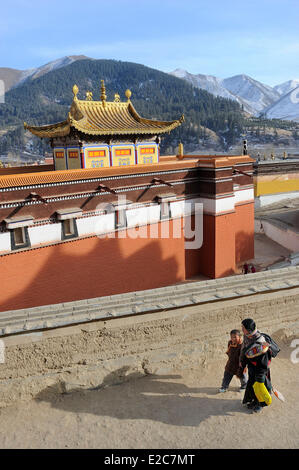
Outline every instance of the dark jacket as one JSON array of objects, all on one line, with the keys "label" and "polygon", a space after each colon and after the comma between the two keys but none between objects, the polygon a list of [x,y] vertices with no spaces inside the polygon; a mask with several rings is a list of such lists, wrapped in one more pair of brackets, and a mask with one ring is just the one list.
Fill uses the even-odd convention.
[{"label": "dark jacket", "polygon": [[241,377],[243,373],[243,369],[239,365],[240,355],[242,344],[239,344],[235,346],[233,346],[231,341],[229,341],[228,344],[228,349],[226,353],[227,354],[229,358],[227,362],[225,367],[225,371],[233,375],[237,375],[237,377]]}]

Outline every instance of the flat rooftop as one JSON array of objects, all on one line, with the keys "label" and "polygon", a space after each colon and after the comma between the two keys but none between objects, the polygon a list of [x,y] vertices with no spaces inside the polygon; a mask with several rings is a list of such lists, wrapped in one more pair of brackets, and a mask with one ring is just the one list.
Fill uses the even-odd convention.
[{"label": "flat rooftop", "polygon": [[24,186],[71,181],[122,175],[127,175],[165,171],[177,170],[187,168],[205,167],[208,168],[223,168],[245,163],[252,164],[254,160],[247,155],[195,155],[191,157],[187,156],[180,157],[174,156],[161,156],[159,163],[153,164],[141,164],[128,166],[85,169],[61,170],[53,171],[53,169],[49,170],[49,166],[45,165],[29,167],[20,167],[0,169],[0,188],[4,188]]}]

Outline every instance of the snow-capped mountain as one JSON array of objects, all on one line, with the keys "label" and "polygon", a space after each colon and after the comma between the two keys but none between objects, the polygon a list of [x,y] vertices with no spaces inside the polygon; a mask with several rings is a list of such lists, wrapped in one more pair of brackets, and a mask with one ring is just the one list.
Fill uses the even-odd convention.
[{"label": "snow-capped mountain", "polygon": [[215,95],[231,99],[236,100],[236,97],[221,85],[221,79],[214,76],[201,74],[193,75],[182,69],[177,69],[169,74],[176,76],[177,78],[182,78],[192,83],[196,87],[203,89]]},{"label": "snow-capped mountain", "polygon": [[193,74],[181,69],[177,69],[170,74],[183,79],[184,79],[193,84],[193,86],[204,89],[214,95],[223,97],[238,101],[243,106],[245,111],[249,112],[250,114],[259,115],[264,109],[272,104],[280,98],[279,92],[266,85],[259,82],[246,75],[239,75],[223,79],[208,75],[198,74]]},{"label": "snow-capped mountain", "polygon": [[253,115],[254,111],[241,97],[234,94],[223,86],[222,79],[216,77],[211,75],[198,74],[194,75],[182,69],[177,69],[169,74],[184,79],[189,82],[194,86],[203,89],[207,91],[215,96],[218,96],[236,101],[238,101],[240,105],[243,105],[245,111]]},{"label": "snow-capped mountain", "polygon": [[186,80],[196,87],[201,88],[217,96],[223,97],[238,101],[242,105],[244,110],[253,115],[258,116],[263,112],[268,118],[273,118],[299,121],[299,99],[297,99],[297,94],[299,90],[299,79],[290,80],[274,87],[266,85],[248,76],[243,74],[223,79],[210,75],[196,74],[192,74],[182,69],[177,69],[170,74],[182,79]]},{"label": "snow-capped mountain", "polygon": [[4,68],[0,68],[0,80],[3,80],[5,84],[5,91],[7,91],[11,88],[21,85],[28,80],[35,79],[53,70],[64,67],[78,60],[88,59],[88,57],[81,55],[67,56],[62,58],[52,61],[44,65],[37,68],[22,70]]},{"label": "snow-capped mountain", "polygon": [[272,105],[264,110],[264,112],[268,118],[274,118],[288,120],[299,121],[299,85],[297,88],[293,89],[283,96],[276,102]]},{"label": "snow-capped mountain", "polygon": [[293,79],[295,80],[290,80],[281,84],[275,86],[274,89],[282,96],[284,96],[285,95],[299,86],[299,79]]},{"label": "snow-capped mountain", "polygon": [[23,71],[20,79],[17,85],[24,83],[28,79],[34,79],[38,78],[47,73],[52,71],[66,66],[78,60],[87,59],[87,56],[66,56],[62,58],[50,62],[40,67]]},{"label": "snow-capped mountain", "polygon": [[246,75],[242,74],[228,78],[222,80],[222,85],[232,93],[244,100],[247,105],[253,109],[254,114],[258,115],[267,107],[271,105],[280,98],[280,94],[275,90],[269,86],[257,81]]}]

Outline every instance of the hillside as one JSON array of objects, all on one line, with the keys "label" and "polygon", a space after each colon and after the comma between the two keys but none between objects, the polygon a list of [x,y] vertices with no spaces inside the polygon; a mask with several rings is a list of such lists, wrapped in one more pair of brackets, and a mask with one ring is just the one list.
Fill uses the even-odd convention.
[{"label": "hillside", "polygon": [[[0,155],[13,148],[17,149],[24,148],[26,141],[23,130],[23,122],[40,125],[59,121],[66,118],[72,99],[72,87],[75,82],[79,87],[79,97],[84,98],[86,91],[92,91],[95,100],[99,99],[100,93],[100,80],[105,79],[107,99],[112,101],[116,92],[125,100],[124,92],[129,87],[132,92],[132,101],[138,112],[144,117],[165,120],[174,120],[184,113],[185,121],[181,127],[163,138],[161,152],[173,151],[181,139],[189,151],[197,147],[206,136],[202,128],[207,128],[213,131],[219,136],[223,136],[222,142],[233,142],[235,135],[240,134],[243,118],[239,104],[230,100],[220,97],[215,97],[206,91],[195,88],[186,82],[162,72],[138,64],[109,60],[84,59],[76,61],[64,67],[53,70],[38,78],[28,80],[21,85],[8,91],[5,97],[5,103],[0,106],[0,132],[8,129],[12,129],[0,138]],[[27,147],[37,153],[46,151],[46,144],[30,137],[31,141],[27,141]]]}]

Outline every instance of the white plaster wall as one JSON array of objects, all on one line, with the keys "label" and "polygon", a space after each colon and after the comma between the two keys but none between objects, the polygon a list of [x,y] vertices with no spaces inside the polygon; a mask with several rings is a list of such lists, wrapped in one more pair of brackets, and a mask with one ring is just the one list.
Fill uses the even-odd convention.
[{"label": "white plaster wall", "polygon": [[265,206],[278,202],[288,199],[290,199],[299,198],[299,192],[295,190],[295,192],[284,193],[274,194],[265,195],[256,197],[255,200],[255,208],[265,207]]},{"label": "white plaster wall", "polygon": [[227,197],[220,199],[219,199],[200,198],[200,202],[204,205],[203,206],[204,213],[212,214],[216,215],[225,212],[235,211],[235,200],[234,196],[229,196],[231,197]]},{"label": "white plaster wall", "polygon": [[9,251],[11,250],[10,233],[8,232],[3,232],[5,233],[0,233],[0,252],[5,251]]},{"label": "white plaster wall", "polygon": [[130,227],[134,227],[137,225],[143,225],[158,222],[160,219],[160,205],[159,204],[150,206],[126,210],[127,226]]},{"label": "white plaster wall", "polygon": [[115,229],[115,212],[107,214],[91,217],[86,217],[78,219],[77,220],[78,237],[91,234],[102,234],[110,232]]},{"label": "white plaster wall", "polygon": [[299,237],[298,233],[288,230],[284,230],[272,224],[267,221],[262,220],[263,229],[266,236],[293,252],[299,251]]},{"label": "white plaster wall", "polygon": [[198,207],[196,207],[196,204],[200,204],[200,210],[202,206],[202,199],[200,198],[192,198],[194,199],[189,199],[185,200],[177,201],[170,202],[171,217],[177,217],[184,216],[192,214],[196,211],[198,211]]},{"label": "white plaster wall", "polygon": [[235,199],[234,203],[236,204],[247,201],[252,201],[253,203],[254,197],[254,189],[252,188],[253,189],[235,190],[234,195],[235,195]]},{"label": "white plaster wall", "polygon": [[170,202],[170,205],[171,217],[178,217],[184,215],[186,211],[187,211],[191,209],[191,204],[186,201],[182,201]]},{"label": "white plaster wall", "polygon": [[55,223],[53,224],[49,224],[45,225],[35,226],[28,227],[28,233],[31,245],[32,246],[59,241],[61,240],[61,223]]}]

